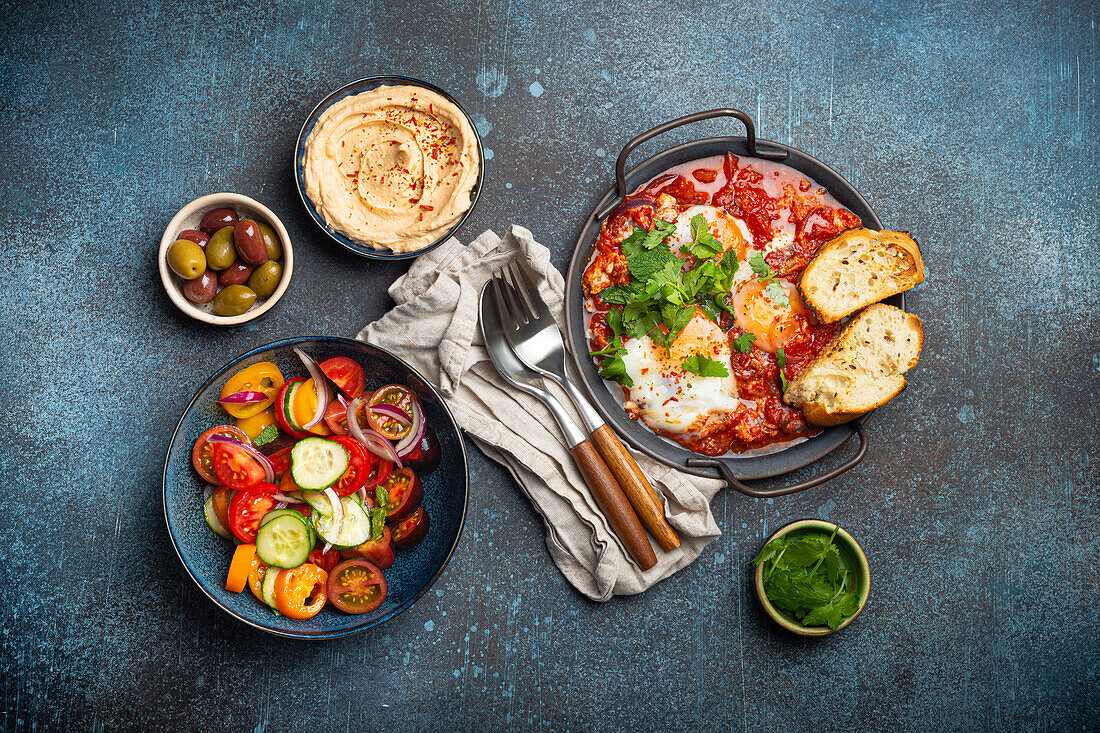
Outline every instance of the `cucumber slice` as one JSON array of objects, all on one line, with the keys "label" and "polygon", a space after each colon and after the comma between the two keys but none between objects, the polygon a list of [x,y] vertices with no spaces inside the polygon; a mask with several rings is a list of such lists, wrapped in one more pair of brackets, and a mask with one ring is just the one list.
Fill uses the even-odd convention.
[{"label": "cucumber slice", "polygon": [[286,569],[296,568],[304,563],[313,547],[311,530],[299,513],[292,511],[272,519],[259,527],[256,540],[256,551],[261,561],[270,566]]},{"label": "cucumber slice", "polygon": [[303,439],[294,446],[291,452],[291,472],[294,482],[305,491],[322,491],[335,483],[346,472],[349,462],[349,455],[346,449],[337,442],[317,437]]},{"label": "cucumber slice", "polygon": [[305,429],[298,425],[294,419],[292,407],[295,396],[297,391],[305,381],[300,382],[295,382],[287,391],[285,395],[283,404],[281,406],[284,418],[292,429],[299,432],[306,432]]},{"label": "cucumber slice", "polygon": [[343,517],[339,527],[333,527],[333,514],[316,511],[311,515],[312,522],[321,539],[338,549],[350,549],[362,544],[370,538],[370,519],[363,506],[352,496],[342,498]]},{"label": "cucumber slice", "polygon": [[312,542],[315,545],[317,541],[317,534],[310,523],[303,514],[293,509],[287,508],[269,511],[261,520],[260,524],[261,528],[265,524],[279,516],[289,515],[293,515],[302,520],[306,525],[309,530]]},{"label": "cucumber slice", "polygon": [[204,514],[205,520],[210,529],[216,534],[228,540],[234,540],[233,536],[224,526],[218,518],[216,513],[213,508],[212,496],[204,502]]},{"label": "cucumber slice", "polygon": [[315,513],[318,512],[326,514],[331,518],[334,513],[331,503],[327,495],[323,492],[306,491],[302,493],[302,499],[312,508]]},{"label": "cucumber slice", "polygon": [[265,603],[278,615],[279,613],[277,609],[275,598],[275,583],[281,570],[277,568],[268,568],[264,576],[261,589],[261,594]]}]

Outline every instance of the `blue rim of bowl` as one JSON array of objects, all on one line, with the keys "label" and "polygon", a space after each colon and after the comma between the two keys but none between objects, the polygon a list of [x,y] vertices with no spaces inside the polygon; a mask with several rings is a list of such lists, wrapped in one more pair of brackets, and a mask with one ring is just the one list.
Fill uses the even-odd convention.
[{"label": "blue rim of bowl", "polygon": [[[467,451],[461,430],[450,409],[436,388],[417,370],[385,348],[360,340],[329,336],[299,336],[279,340],[256,347],[236,357],[224,365],[200,386],[180,417],[168,445],[162,473],[162,505],[166,526],[174,551],[189,576],[204,595],[228,615],[254,628],[281,637],[300,639],[331,639],[352,635],[381,625],[399,615],[412,606],[432,587],[449,563],[463,533],[469,497],[469,471]],[[464,500],[455,539],[438,569],[419,591],[384,617],[372,622],[338,631],[307,632],[290,632],[280,629],[271,628],[239,614],[225,605],[200,582],[191,566],[180,551],[168,513],[167,500],[167,483],[169,459],[183,423],[200,396],[224,372],[242,360],[268,350],[292,345],[304,341],[348,342],[375,349],[393,359],[412,373],[417,375],[439,401],[457,435],[461,453],[464,476]]]},{"label": "blue rim of bowl", "polygon": [[[432,250],[454,235],[473,211],[479,201],[483,185],[485,164],[484,149],[480,134],[470,114],[451,94],[437,86],[418,79],[399,76],[372,76],[359,79],[344,85],[321,100],[308,115],[299,133],[294,150],[293,169],[296,189],[307,212],[316,225],[338,244],[353,253],[366,258],[384,260],[399,260],[415,258]],[[390,82],[418,86],[436,92],[456,106],[469,122],[477,143],[479,167],[477,180],[471,194],[471,205],[446,232],[426,247],[410,252],[396,252],[386,249],[378,250],[359,244],[328,226],[319,215],[304,190],[303,165],[304,143],[323,111],[339,100],[354,93],[365,92]]]}]

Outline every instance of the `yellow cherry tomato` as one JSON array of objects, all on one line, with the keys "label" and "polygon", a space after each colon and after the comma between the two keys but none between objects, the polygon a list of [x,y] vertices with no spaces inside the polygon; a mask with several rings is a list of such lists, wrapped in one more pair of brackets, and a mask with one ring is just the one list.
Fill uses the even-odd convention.
[{"label": "yellow cherry tomato", "polygon": [[253,442],[266,427],[275,423],[274,408],[269,408],[253,416],[244,418],[239,418],[234,422],[235,426],[244,432]]},{"label": "yellow cherry tomato", "polygon": [[[314,417],[318,402],[318,398],[313,379],[311,378],[305,381],[295,394],[291,407],[292,415],[297,425],[303,426]],[[308,432],[322,436],[331,435],[331,431],[323,420],[312,428],[308,429]]]},{"label": "yellow cherry tomato", "polygon": [[261,392],[267,396],[266,400],[250,403],[231,404],[221,403],[222,408],[233,417],[240,419],[252,417],[268,409],[273,403],[284,382],[284,377],[276,365],[270,362],[259,362],[243,369],[231,377],[225,384],[220,394],[219,399],[238,392],[249,391]]},{"label": "yellow cherry tomato", "polygon": [[281,572],[275,583],[275,601],[279,612],[291,619],[308,619],[316,615],[324,606],[327,599],[327,572],[312,563],[305,563],[299,567]]}]

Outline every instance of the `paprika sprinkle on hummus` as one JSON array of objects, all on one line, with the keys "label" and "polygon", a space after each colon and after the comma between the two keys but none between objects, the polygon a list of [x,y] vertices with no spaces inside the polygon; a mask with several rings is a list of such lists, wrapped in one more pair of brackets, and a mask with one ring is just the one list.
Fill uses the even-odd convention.
[{"label": "paprika sprinkle on hummus", "polygon": [[428,246],[445,234],[472,205],[472,192],[479,176],[479,164],[476,135],[464,112],[442,95],[419,86],[386,86],[345,98],[325,110],[306,141],[303,176],[306,194],[326,224],[361,245],[398,252],[412,252]]}]

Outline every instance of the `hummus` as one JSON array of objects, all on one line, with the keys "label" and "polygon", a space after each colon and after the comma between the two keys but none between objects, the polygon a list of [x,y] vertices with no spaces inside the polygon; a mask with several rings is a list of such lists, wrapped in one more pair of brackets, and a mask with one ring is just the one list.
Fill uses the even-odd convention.
[{"label": "hummus", "polygon": [[463,111],[433,90],[415,86],[384,86],[342,99],[323,112],[306,141],[303,174],[307,197],[327,225],[363,246],[409,253],[426,247],[446,233],[472,204],[471,194],[479,175],[477,136]]}]

